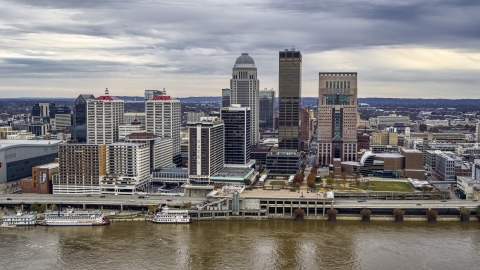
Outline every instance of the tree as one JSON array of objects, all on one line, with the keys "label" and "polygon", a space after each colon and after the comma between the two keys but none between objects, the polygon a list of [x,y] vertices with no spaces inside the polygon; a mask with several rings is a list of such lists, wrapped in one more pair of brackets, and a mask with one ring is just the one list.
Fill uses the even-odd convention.
[{"label": "tree", "polygon": [[40,207],[37,202],[35,202],[30,205],[30,210],[36,212],[40,210]]},{"label": "tree", "polygon": [[51,205],[50,205],[49,209],[53,211],[56,211],[58,209],[57,206],[58,205],[53,204]]},{"label": "tree", "polygon": [[46,203],[44,203],[40,205],[40,209],[38,210],[43,211],[47,210],[47,208],[48,208]]},{"label": "tree", "polygon": [[316,181],[315,183],[316,176],[313,174],[309,174],[307,178],[307,186],[312,189],[316,187]]},{"label": "tree", "polygon": [[303,181],[303,175],[300,173],[296,173],[298,174],[295,174],[293,181],[294,184],[301,184]]},{"label": "tree", "polygon": [[419,129],[421,132],[425,132],[427,130],[427,126],[425,124],[421,124],[419,125]]},{"label": "tree", "polygon": [[330,177],[327,177],[326,180],[327,185],[331,186],[331,188],[334,182],[334,179]]},{"label": "tree", "polygon": [[333,208],[330,209],[326,211],[328,216],[334,216],[338,215],[338,210]]},{"label": "tree", "polygon": [[436,222],[436,220],[438,216],[438,211],[431,209],[429,211],[428,209],[426,213],[428,221],[429,222]]},{"label": "tree", "polygon": [[393,211],[393,215],[396,216],[403,216],[405,212],[406,211],[404,211],[400,209],[396,209],[394,210]]},{"label": "tree", "polygon": [[368,216],[370,216],[372,212],[370,209],[364,208],[360,211],[360,215],[363,217]]},{"label": "tree", "polygon": [[148,212],[155,213],[155,211],[158,207],[155,205],[148,205]]},{"label": "tree", "polygon": [[294,210],[295,220],[303,220],[305,213],[305,211],[303,210],[304,209],[298,208]]}]

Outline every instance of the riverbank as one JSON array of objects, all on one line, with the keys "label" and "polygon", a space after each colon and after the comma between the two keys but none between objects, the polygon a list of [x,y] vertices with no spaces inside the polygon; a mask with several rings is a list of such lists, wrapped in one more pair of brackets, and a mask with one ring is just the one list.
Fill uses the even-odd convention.
[{"label": "riverbank", "polygon": [[[269,215],[267,216],[222,216],[210,217],[194,218],[195,221],[227,221],[250,220],[292,220],[295,218],[292,216],[278,215]],[[151,220],[151,217],[135,217],[131,218],[127,217],[117,217],[113,218],[109,218],[111,222],[118,222],[147,221]],[[424,215],[409,215],[403,217],[403,221],[408,222],[426,222],[428,218]],[[340,215],[336,217],[336,221],[362,221],[362,217],[358,215]],[[460,216],[438,216],[436,222],[460,222]],[[370,216],[370,221],[388,221],[395,222],[395,216],[386,216],[382,215],[378,216],[374,216]],[[323,217],[321,216],[305,216],[303,220],[319,220],[324,221],[328,220],[328,216]],[[479,222],[479,217],[471,215],[469,219],[470,222]]]}]

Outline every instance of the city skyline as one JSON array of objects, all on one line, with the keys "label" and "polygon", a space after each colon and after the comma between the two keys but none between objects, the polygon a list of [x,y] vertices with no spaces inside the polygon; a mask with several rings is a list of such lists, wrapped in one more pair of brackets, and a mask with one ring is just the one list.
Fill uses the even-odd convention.
[{"label": "city skyline", "polygon": [[5,97],[76,97],[80,93],[98,93],[107,87],[112,90],[112,95],[142,95],[144,89],[167,89],[174,97],[203,96],[219,96],[220,89],[227,88],[231,73],[231,64],[242,52],[247,52],[255,59],[262,88],[278,89],[278,70],[277,51],[294,47],[303,54],[303,96],[316,97],[318,90],[317,73],[327,71],[355,71],[361,75],[362,94],[358,97],[474,98],[480,98],[476,86],[480,81],[476,75],[480,69],[477,28],[480,3],[461,1],[404,1],[398,4],[387,1],[303,1],[299,4],[283,1],[237,1],[233,4],[215,0],[201,3],[189,1],[164,2],[160,1],[61,1],[5,0],[0,5],[0,96]]}]

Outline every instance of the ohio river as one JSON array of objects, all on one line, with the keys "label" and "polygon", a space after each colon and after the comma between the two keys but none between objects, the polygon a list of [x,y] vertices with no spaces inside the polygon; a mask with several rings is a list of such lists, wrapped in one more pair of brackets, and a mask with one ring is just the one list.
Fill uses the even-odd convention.
[{"label": "ohio river", "polygon": [[441,222],[434,224],[423,222],[380,222],[340,221],[333,223],[312,220],[299,222],[287,220],[271,220],[267,221],[197,221],[189,225],[167,225],[144,222],[115,222],[108,226],[98,227],[19,227],[10,229],[0,228],[0,269],[477,269],[480,264],[480,222]]}]

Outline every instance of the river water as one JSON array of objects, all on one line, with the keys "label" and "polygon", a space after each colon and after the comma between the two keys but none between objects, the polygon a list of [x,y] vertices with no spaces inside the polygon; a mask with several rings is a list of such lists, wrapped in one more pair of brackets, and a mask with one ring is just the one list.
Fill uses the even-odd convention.
[{"label": "river water", "polygon": [[478,269],[480,262],[480,222],[439,222],[435,224],[424,222],[407,222],[401,223],[373,221],[367,224],[357,221],[339,221],[334,223],[315,220],[302,221],[284,220],[262,221],[197,221],[189,225],[170,225],[145,222],[115,222],[108,226],[94,227],[21,227],[0,229],[0,269]]}]

